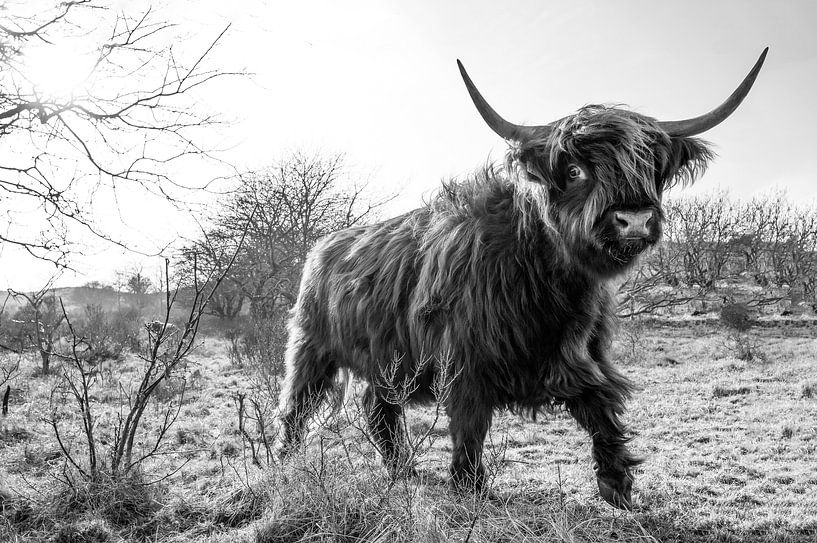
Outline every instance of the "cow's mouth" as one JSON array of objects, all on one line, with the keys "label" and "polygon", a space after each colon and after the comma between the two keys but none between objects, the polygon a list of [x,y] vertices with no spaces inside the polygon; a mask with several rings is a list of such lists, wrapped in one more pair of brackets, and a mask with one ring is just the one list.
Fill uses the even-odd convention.
[{"label": "cow's mouth", "polygon": [[605,246],[606,251],[611,259],[622,264],[628,264],[648,248],[650,244],[646,238],[640,237],[635,238],[622,238],[618,240],[608,242]]}]

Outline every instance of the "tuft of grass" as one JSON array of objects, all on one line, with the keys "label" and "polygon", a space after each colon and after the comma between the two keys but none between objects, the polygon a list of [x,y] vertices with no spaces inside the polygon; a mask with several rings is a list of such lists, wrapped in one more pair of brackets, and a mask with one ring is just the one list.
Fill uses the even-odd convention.
[{"label": "tuft of grass", "polygon": [[17,425],[11,425],[0,429],[0,444],[10,444],[22,441],[30,441],[34,435],[27,429]]},{"label": "tuft of grass", "polygon": [[310,514],[305,514],[301,516],[289,514],[289,515],[284,514],[272,519],[268,519],[257,529],[255,537],[255,543],[286,543],[294,541],[301,541],[315,523],[313,518]]},{"label": "tuft of grass", "polygon": [[[18,526],[25,527],[29,527],[33,522],[36,516],[36,512],[29,501],[8,491],[4,487],[0,487],[0,518],[5,522],[0,522],[0,527],[8,526],[9,528]],[[1,527],[0,529],[0,535],[4,534]],[[5,541],[5,539],[0,538],[0,541]]]},{"label": "tuft of grass", "polygon": [[100,476],[94,481],[75,481],[58,493],[51,502],[51,513],[54,519],[59,520],[63,519],[72,520],[89,513],[96,515],[117,527],[128,527],[148,521],[162,506],[158,499],[161,489],[158,485],[146,485],[138,474],[130,477],[117,479]]},{"label": "tuft of grass", "polygon": [[817,397],[817,384],[811,382],[807,382],[802,385],[801,397],[804,398],[809,399]]},{"label": "tuft of grass", "polygon": [[59,526],[53,537],[50,541],[54,543],[107,543],[116,539],[108,527],[103,523],[99,521],[83,521]]},{"label": "tuft of grass", "polygon": [[227,527],[237,527],[260,518],[266,506],[265,493],[256,491],[249,487],[244,487],[238,490],[231,492],[216,502],[215,506],[210,516],[213,523]]},{"label": "tuft of grass", "polygon": [[739,395],[746,395],[751,393],[752,389],[747,386],[731,387],[718,385],[714,387],[713,392],[713,397],[717,398],[724,397],[734,396]]}]

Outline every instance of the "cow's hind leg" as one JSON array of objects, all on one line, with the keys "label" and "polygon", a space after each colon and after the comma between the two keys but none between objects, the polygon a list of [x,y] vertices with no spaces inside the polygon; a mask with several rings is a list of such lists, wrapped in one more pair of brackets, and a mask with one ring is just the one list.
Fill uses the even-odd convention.
[{"label": "cow's hind leg", "polygon": [[626,509],[631,508],[632,468],[641,462],[629,452],[626,445],[630,438],[626,436],[627,430],[619,418],[623,411],[624,399],[623,395],[613,390],[589,389],[579,396],[566,401],[565,405],[570,413],[583,428],[589,432],[592,438],[592,451],[600,494],[607,502],[616,507]]},{"label": "cow's hind leg", "polygon": [[291,345],[287,353],[287,374],[281,396],[282,423],[284,435],[280,454],[282,458],[299,446],[303,438],[306,426],[332,388],[338,368],[332,359],[325,355],[321,356],[313,349],[299,344]]},{"label": "cow's hind leg", "polygon": [[364,406],[371,437],[382,456],[385,466],[393,477],[413,474],[413,468],[407,464],[410,460],[403,430],[400,425],[403,408],[400,404],[389,402],[384,395],[379,393],[375,386],[369,385],[364,394]]}]

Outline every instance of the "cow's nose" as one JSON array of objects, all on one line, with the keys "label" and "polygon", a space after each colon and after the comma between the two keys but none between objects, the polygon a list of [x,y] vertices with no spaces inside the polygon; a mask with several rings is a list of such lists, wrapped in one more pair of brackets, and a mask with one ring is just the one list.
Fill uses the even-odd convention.
[{"label": "cow's nose", "polygon": [[654,216],[653,210],[634,211],[632,212],[626,211],[617,211],[614,215],[614,222],[618,230],[621,237],[630,238],[645,238],[650,236],[650,224]]}]

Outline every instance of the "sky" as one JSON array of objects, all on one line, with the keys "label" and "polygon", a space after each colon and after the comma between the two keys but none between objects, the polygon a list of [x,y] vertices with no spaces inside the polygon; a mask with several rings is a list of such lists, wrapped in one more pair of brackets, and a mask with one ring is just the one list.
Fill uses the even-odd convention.
[{"label": "sky", "polygon": [[[543,124],[566,115],[589,103],[618,103],[659,119],[672,120],[700,115],[720,104],[739,84],[766,45],[771,51],[749,97],[729,120],[705,134],[719,155],[704,177],[686,192],[695,194],[727,189],[735,198],[750,198],[780,188],[798,203],[817,201],[817,178],[814,167],[817,72],[817,2],[805,0],[769,1],[504,1],[259,1],[176,0],[153,6],[155,13],[178,24],[192,38],[179,49],[200,47],[230,23],[230,28],[210,61],[228,71],[243,70],[252,75],[218,81],[201,94],[201,103],[228,122],[206,137],[223,151],[218,156],[240,170],[259,169],[296,149],[346,154],[350,179],[367,181],[376,192],[398,195],[380,215],[391,216],[418,206],[446,179],[467,174],[502,157],[507,145],[484,124],[467,95],[454,60],[461,59],[484,96],[506,119],[521,124]],[[142,195],[126,199],[107,224],[117,236],[148,252],[182,237],[195,235],[196,221]],[[141,257],[88,239],[86,255],[73,263],[80,273],[64,273],[57,284],[76,285],[92,280],[112,281],[115,270],[134,265]],[[53,268],[6,249],[0,255],[0,287],[36,288],[53,273]],[[140,0],[111,2],[111,6],[135,14],[151,5]],[[201,179],[213,174],[203,165],[179,174]]]}]

